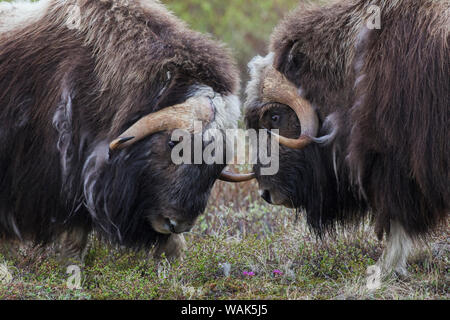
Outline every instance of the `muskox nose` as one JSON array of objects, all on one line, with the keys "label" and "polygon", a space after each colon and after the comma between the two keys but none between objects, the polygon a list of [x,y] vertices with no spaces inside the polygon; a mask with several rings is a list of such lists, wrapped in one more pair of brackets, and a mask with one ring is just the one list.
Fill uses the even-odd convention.
[{"label": "muskox nose", "polygon": [[180,233],[188,232],[192,229],[192,225],[187,223],[179,222],[173,219],[169,219],[168,223],[170,232],[177,234],[182,234]]},{"label": "muskox nose", "polygon": [[266,190],[264,190],[260,192],[261,196],[264,200],[270,204],[272,204],[271,195],[270,196],[270,191]]}]

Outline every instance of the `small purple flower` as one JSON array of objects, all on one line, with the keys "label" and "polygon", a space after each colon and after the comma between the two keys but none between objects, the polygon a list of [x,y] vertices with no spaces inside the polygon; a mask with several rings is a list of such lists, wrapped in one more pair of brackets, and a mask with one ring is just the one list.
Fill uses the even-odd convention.
[{"label": "small purple flower", "polygon": [[250,272],[244,271],[243,274],[245,276],[255,276],[255,273],[254,272]]},{"label": "small purple flower", "polygon": [[276,275],[283,275],[283,272],[277,269],[273,271],[273,274]]}]

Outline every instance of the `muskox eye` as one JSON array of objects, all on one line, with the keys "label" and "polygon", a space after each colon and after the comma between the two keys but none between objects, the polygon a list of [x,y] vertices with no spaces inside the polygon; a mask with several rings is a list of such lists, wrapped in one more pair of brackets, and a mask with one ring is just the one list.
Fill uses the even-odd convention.
[{"label": "muskox eye", "polygon": [[280,116],[278,115],[272,115],[271,119],[272,121],[272,122],[276,123],[280,120]]}]

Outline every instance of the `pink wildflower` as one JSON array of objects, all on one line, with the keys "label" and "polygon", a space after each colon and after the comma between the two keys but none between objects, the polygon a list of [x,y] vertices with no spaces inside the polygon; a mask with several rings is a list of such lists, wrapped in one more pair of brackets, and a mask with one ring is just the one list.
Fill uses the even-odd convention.
[{"label": "pink wildflower", "polygon": [[282,275],[283,273],[283,272],[277,269],[273,271],[273,274],[276,275]]}]

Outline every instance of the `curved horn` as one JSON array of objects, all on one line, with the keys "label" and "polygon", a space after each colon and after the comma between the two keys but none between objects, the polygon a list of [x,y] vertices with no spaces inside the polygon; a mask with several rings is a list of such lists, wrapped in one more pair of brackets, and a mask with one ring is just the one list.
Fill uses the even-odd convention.
[{"label": "curved horn", "polygon": [[239,174],[227,171],[223,171],[221,174],[219,179],[222,181],[236,183],[250,181],[256,178],[256,177],[255,173],[241,174]]},{"label": "curved horn", "polygon": [[137,142],[154,133],[174,129],[184,129],[190,132],[194,132],[194,121],[205,121],[210,122],[214,116],[214,109],[209,98],[203,96],[201,97],[194,97],[189,99],[184,103],[162,109],[162,110],[152,113],[142,118],[133,125],[119,137],[113,141],[110,145],[111,150],[123,149]]},{"label": "curved horn", "polygon": [[302,130],[300,137],[296,139],[291,139],[271,133],[279,140],[279,143],[293,149],[301,149],[305,147],[313,141],[313,138],[317,136],[319,128],[319,122],[317,114],[309,102],[300,96],[296,87],[279,72],[275,68],[271,67],[267,70],[262,89],[262,96],[265,102],[276,102],[284,104],[294,110],[300,122]]}]

